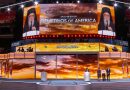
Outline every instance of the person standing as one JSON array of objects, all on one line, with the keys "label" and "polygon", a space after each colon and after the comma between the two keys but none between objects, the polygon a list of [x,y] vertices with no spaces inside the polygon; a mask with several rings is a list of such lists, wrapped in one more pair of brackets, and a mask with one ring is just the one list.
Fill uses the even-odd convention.
[{"label": "person standing", "polygon": [[97,77],[99,81],[101,77],[101,71],[99,67],[97,71]]},{"label": "person standing", "polygon": [[103,7],[102,10],[100,18],[100,21],[98,26],[98,30],[106,30],[115,32],[115,24],[113,22],[112,16],[110,8],[106,7]]},{"label": "person standing", "polygon": [[90,69],[86,68],[85,72],[89,72],[89,70]]},{"label": "person standing", "polygon": [[112,19],[111,9],[107,7],[103,7],[101,12],[99,25],[98,26],[98,34],[108,35],[113,36],[115,36],[115,24],[113,18]]},{"label": "person standing", "polygon": [[39,23],[37,18],[36,9],[34,8],[32,8],[28,10],[27,13],[26,20],[24,26],[24,32],[32,31],[37,30],[39,30]]},{"label": "person standing", "polygon": [[107,81],[110,81],[110,72],[111,72],[110,68],[108,68],[106,69],[107,77]]},{"label": "person standing", "polygon": [[22,46],[21,51],[22,52],[24,52],[24,48]]},{"label": "person standing", "polygon": [[103,69],[102,72],[102,80],[105,81],[106,79],[106,70]]}]

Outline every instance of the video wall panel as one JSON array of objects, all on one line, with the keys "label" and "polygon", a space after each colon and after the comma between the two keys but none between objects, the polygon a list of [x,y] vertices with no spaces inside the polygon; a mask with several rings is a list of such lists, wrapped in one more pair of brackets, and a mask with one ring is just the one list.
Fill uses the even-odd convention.
[{"label": "video wall panel", "polygon": [[1,63],[1,75],[5,78],[9,77],[8,76],[7,73],[8,75],[7,70],[8,70],[7,67],[7,60],[2,60]]},{"label": "video wall panel", "polygon": [[124,79],[122,78],[127,77],[125,76],[126,74],[125,70],[124,72],[124,67],[126,67],[126,65],[125,65],[123,60],[121,58],[117,59],[111,58],[106,58],[102,59],[99,59],[99,63],[100,69],[105,70],[108,68],[112,69],[111,70],[111,74],[110,78],[113,79]]},{"label": "video wall panel", "polygon": [[56,55],[38,55],[36,58],[36,78],[41,78],[41,72],[47,72],[47,78],[50,79],[55,79],[56,77]]},{"label": "video wall panel", "polygon": [[[125,79],[129,77],[130,77],[130,72],[129,74],[130,69],[129,66],[130,66],[129,62],[130,62],[128,58],[127,60],[128,54],[126,58],[126,56],[125,55],[124,57],[125,53],[118,52],[100,52],[102,53],[99,57],[97,52],[97,54],[89,53],[72,53],[72,52],[68,54],[63,52],[60,54],[61,53],[55,54],[56,53],[49,54],[37,53],[36,55],[36,59],[26,58],[9,58],[4,60],[0,60],[0,74],[3,78],[20,79],[35,79],[35,75],[36,75],[36,79],[40,79],[41,77],[41,72],[46,72],[47,74],[47,79],[74,79],[72,80],[79,79],[83,79],[85,70],[88,68],[90,72],[90,75],[91,79],[97,79],[97,69],[99,66],[101,70],[103,70],[109,68],[111,69],[111,79]],[[110,53],[108,54],[102,54],[104,53]],[[101,56],[103,55],[107,56],[105,57]],[[114,55],[112,54],[114,53]]]},{"label": "video wall panel", "polygon": [[29,44],[21,46],[16,47],[16,52],[29,52],[27,51],[31,49],[33,53],[34,52],[99,52],[97,51],[106,52],[117,52],[122,51],[122,46],[116,45],[107,44],[103,43],[36,43],[32,44]]},{"label": "video wall panel", "polygon": [[90,78],[96,79],[97,78],[97,74],[96,74],[98,66],[98,55],[94,54],[78,54],[78,67],[77,65],[78,71],[78,79],[84,79],[84,73],[86,70],[88,68],[90,72]]},{"label": "video wall panel", "polygon": [[9,74],[13,74],[9,76],[13,79],[34,79],[35,77],[35,59],[10,59],[13,61],[12,68],[12,72]]},{"label": "video wall panel", "polygon": [[37,6],[33,6],[24,8],[23,21],[23,37],[28,36],[39,35],[39,27],[40,13],[40,7],[38,4]]},{"label": "video wall panel", "polygon": [[23,29],[23,37],[35,35],[45,34],[49,34],[53,35],[53,34],[57,35],[72,34],[99,34],[112,36],[116,36],[115,31],[115,18],[114,7],[105,5],[97,4],[92,4],[88,3],[84,4],[75,4],[69,3],[67,4],[40,4],[36,6],[33,6],[24,8],[24,12]]},{"label": "video wall panel", "polygon": [[40,7],[41,7],[40,22],[40,28],[41,34],[80,34],[78,33],[82,34],[86,33],[91,34],[95,34],[97,31],[97,13],[96,15],[97,9],[97,5],[95,4],[50,4],[44,5],[46,4],[41,4]]},{"label": "video wall panel", "polygon": [[77,56],[75,55],[57,55],[57,79],[76,79],[78,77],[77,74],[78,73],[77,70]]},{"label": "video wall panel", "polygon": [[91,78],[96,78],[96,73],[98,62],[98,57],[97,59],[98,55],[96,54],[91,55],[83,54],[85,55],[79,54],[71,54],[67,55],[67,54],[62,55],[64,54],[61,54],[57,55],[37,55],[36,62],[36,77],[37,79],[41,78],[41,72],[47,72],[47,78],[50,79],[83,79],[84,77],[84,73],[87,67],[88,68],[89,68],[91,72]]}]

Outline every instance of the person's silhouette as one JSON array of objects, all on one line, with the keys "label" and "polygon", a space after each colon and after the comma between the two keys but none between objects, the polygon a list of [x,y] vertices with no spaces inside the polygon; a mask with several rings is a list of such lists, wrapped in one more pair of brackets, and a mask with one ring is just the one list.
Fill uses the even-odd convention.
[{"label": "person's silhouette", "polygon": [[22,46],[21,51],[22,52],[24,52],[24,48]]}]

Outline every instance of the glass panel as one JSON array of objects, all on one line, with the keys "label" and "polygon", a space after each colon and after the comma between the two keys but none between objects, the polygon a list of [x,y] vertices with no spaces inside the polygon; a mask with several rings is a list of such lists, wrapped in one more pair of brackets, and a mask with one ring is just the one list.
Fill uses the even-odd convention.
[{"label": "glass panel", "polygon": [[127,68],[128,78],[130,78],[130,59],[126,60],[128,61],[127,66],[128,64]]},{"label": "glass panel", "polygon": [[127,59],[123,59],[122,62],[122,66],[123,74],[123,78],[126,79],[128,78],[128,72],[129,74],[128,69],[128,65],[129,61]]},{"label": "glass panel", "polygon": [[50,79],[56,79],[56,55],[37,55],[36,60],[36,78],[39,79],[41,78],[41,72],[47,72],[47,78]]},{"label": "glass panel", "polygon": [[13,66],[12,70],[13,70],[12,74],[12,78],[15,79],[34,79],[34,69],[35,59],[13,59]]},{"label": "glass panel", "polygon": [[76,55],[57,55],[57,79],[76,79],[76,78],[77,74],[76,76],[77,72],[77,60]]},{"label": "glass panel", "polygon": [[78,77],[79,79],[83,79],[84,77],[84,73],[87,68],[89,69],[90,73],[90,77],[93,79],[97,78],[97,73],[96,75],[98,63],[98,55],[94,54],[79,54],[78,57]]},{"label": "glass panel", "polygon": [[118,58],[120,59],[113,59],[115,58],[111,59],[110,58],[108,59],[100,59],[99,61],[100,69],[103,70],[107,70],[105,69],[110,68],[111,72],[110,75],[111,79],[123,79],[124,75],[123,77],[123,71],[124,65],[122,59]]},{"label": "glass panel", "polygon": [[4,60],[2,62],[2,77],[6,78],[7,76],[7,62],[8,61]]},{"label": "glass panel", "polygon": [[11,58],[9,61],[8,71],[9,69],[9,78],[12,78],[12,72],[13,64],[13,60]]}]

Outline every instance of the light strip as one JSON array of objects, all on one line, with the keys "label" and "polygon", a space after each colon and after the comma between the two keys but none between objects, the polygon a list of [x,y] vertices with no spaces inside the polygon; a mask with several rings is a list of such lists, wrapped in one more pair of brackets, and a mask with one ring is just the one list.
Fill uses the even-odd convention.
[{"label": "light strip", "polygon": [[108,0],[113,2],[120,3],[130,5],[130,3],[123,2],[114,0]]},{"label": "light strip", "polygon": [[60,1],[56,1],[57,5],[59,2]]},{"label": "light strip", "polygon": [[14,4],[13,4],[6,6],[0,7],[0,9],[6,8],[18,5],[24,4],[29,2],[33,2],[33,0],[29,0],[29,1],[22,2]]}]

